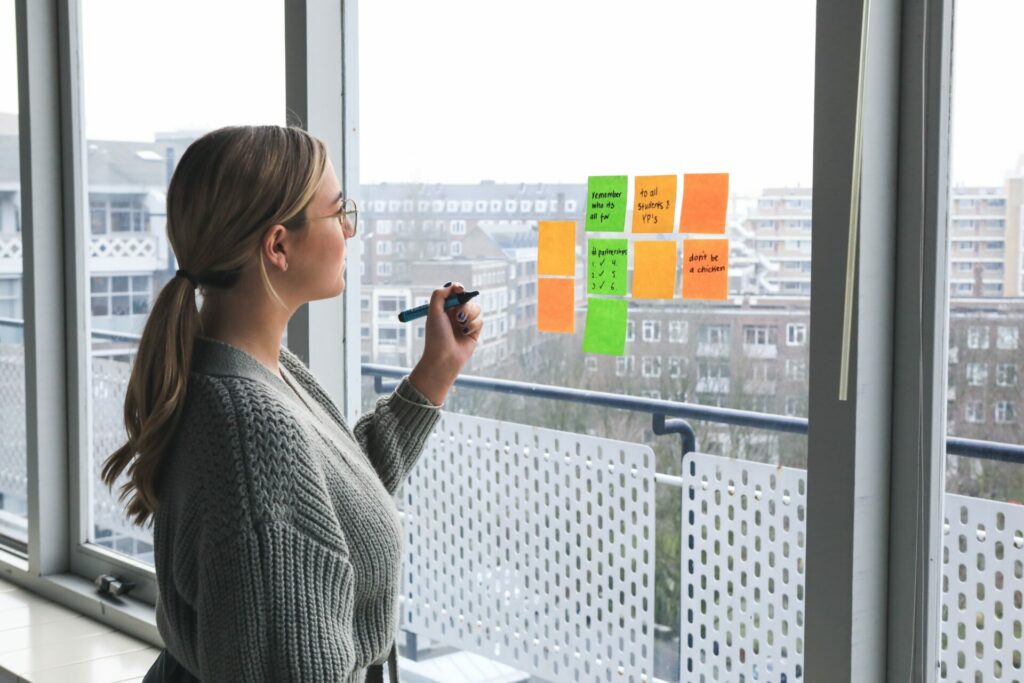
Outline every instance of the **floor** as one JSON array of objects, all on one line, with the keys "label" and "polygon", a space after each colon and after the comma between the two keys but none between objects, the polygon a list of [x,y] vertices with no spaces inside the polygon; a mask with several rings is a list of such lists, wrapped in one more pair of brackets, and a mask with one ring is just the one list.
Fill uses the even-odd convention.
[{"label": "floor", "polygon": [[111,683],[140,681],[160,651],[153,647],[5,581],[0,580],[0,683]]}]

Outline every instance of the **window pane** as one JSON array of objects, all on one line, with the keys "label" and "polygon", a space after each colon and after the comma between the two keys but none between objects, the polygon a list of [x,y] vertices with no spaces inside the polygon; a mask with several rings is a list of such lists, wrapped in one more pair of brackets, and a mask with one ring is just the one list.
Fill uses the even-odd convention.
[{"label": "window pane", "polygon": [[[387,0],[359,5],[359,219],[372,227],[362,238],[363,292],[371,303],[361,311],[363,360],[410,368],[423,352],[423,320],[412,323],[407,343],[395,343],[393,295],[415,302],[449,280],[478,291],[486,328],[465,374],[758,412],[766,428],[736,427],[712,420],[693,422],[699,451],[747,460],[804,467],[807,438],[767,428],[775,415],[807,416],[812,205],[812,157],[815,3],[681,2],[646,0],[606,13],[585,2],[500,2],[483,5],[445,0],[428,3]],[[730,172],[724,236],[730,239],[728,294],[726,301],[683,300],[677,263],[669,299],[633,299],[628,288],[636,279],[635,244],[645,239],[672,242],[678,258],[685,238],[709,236],[679,233],[678,199],[686,193],[684,174]],[[451,394],[447,411],[650,445],[657,455],[659,472],[680,475],[680,441],[676,435],[653,436],[650,412],[616,410],[575,401],[538,400],[473,389]],[[618,237],[628,241],[625,350],[621,357],[582,353],[587,306],[587,237]],[[654,674],[661,680],[680,680],[680,538],[679,489],[657,487],[655,625],[659,633]],[[538,333],[538,222],[576,221],[574,334]],[[677,229],[666,235],[638,234],[631,229],[635,176],[677,174],[671,212]],[[584,225],[590,175],[627,175],[625,232],[587,236]],[[802,663],[802,652],[765,651],[752,658],[763,673],[780,660]],[[364,409],[370,409],[378,397],[369,378],[363,385]],[[414,101],[433,101],[440,106],[411,108]]]},{"label": "window pane", "polygon": [[16,43],[13,0],[0,0],[0,78],[0,413],[3,417],[0,421],[0,545],[21,553],[25,551],[27,540],[26,417],[25,412],[25,361],[23,327],[22,250]]},{"label": "window pane", "polygon": [[[190,142],[220,125],[285,123],[283,5],[280,0],[210,3],[193,0],[138,3],[127,0],[82,0],[85,119],[90,205],[89,267],[100,275],[90,278],[91,383],[88,399],[92,401],[92,509],[85,511],[91,519],[89,541],[147,562],[152,562],[151,531],[133,526],[124,517],[122,506],[99,478],[104,459],[124,443],[123,402],[138,337],[143,329],[152,301],[177,268],[165,232],[165,197],[171,172]],[[239,16],[245,15],[246,31],[237,32]],[[188,50],[182,50],[182,36],[187,36]]]},{"label": "window pane", "polygon": [[[942,579],[940,678],[999,679],[1021,667],[1020,628],[1024,615],[1020,594],[1021,565],[1020,542],[1024,519],[1024,462],[1008,459],[1005,449],[1024,443],[1024,390],[1018,378],[1022,361],[1019,340],[1024,324],[1024,251],[1024,94],[1018,89],[992,88],[991,74],[1022,65],[1019,28],[1024,20],[1024,5],[1005,2],[956,3],[954,16],[949,217],[949,279],[950,295],[948,355],[947,424],[949,436],[990,442],[989,455],[949,455],[946,460]],[[965,675],[965,658],[972,673]]]}]

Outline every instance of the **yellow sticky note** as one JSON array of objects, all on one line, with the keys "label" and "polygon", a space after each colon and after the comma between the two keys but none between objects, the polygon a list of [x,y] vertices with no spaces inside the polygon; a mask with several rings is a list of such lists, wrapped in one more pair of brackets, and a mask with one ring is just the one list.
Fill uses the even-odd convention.
[{"label": "yellow sticky note", "polygon": [[538,275],[564,275],[573,276],[575,272],[575,231],[576,225],[574,221],[540,221],[538,225]]},{"label": "yellow sticky note", "polygon": [[680,232],[703,233],[724,233],[726,225],[729,177],[729,173],[715,173],[713,174],[685,174],[680,222]]},{"label": "yellow sticky note", "polygon": [[677,245],[675,241],[635,241],[634,246],[634,261],[632,295],[635,299],[670,299],[674,297],[677,260]]},{"label": "yellow sticky note", "polygon": [[663,175],[659,176],[635,176],[633,219],[633,233],[672,233],[674,229],[674,217],[676,209],[676,199],[677,179],[676,175]]},{"label": "yellow sticky note", "polygon": [[542,332],[569,333],[574,333],[575,312],[574,299],[574,292],[575,280],[568,278],[538,278],[537,318],[538,330]]},{"label": "yellow sticky note", "polygon": [[683,262],[682,293],[683,299],[701,299],[726,300],[728,295],[728,273],[729,239],[688,239],[683,241]]}]

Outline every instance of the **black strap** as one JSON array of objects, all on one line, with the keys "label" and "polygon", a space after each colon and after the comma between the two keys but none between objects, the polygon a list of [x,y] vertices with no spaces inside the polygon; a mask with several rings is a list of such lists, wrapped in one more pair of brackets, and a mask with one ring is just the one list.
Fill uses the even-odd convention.
[{"label": "black strap", "polygon": [[[388,656],[388,661],[389,683],[399,683],[397,657],[397,649],[395,644],[393,644]],[[371,665],[367,670],[366,683],[384,683],[383,670],[383,664]]]}]

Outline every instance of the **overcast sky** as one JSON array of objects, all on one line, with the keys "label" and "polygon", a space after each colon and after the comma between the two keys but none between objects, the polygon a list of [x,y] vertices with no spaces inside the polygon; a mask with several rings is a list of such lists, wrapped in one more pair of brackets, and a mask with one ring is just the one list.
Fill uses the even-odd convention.
[{"label": "overcast sky", "polygon": [[[712,2],[565,0],[363,0],[360,10],[361,181],[475,182],[479,180],[584,182],[589,174],[651,174],[728,170],[738,191],[755,192],[764,186],[810,184],[813,116],[814,3],[809,0],[719,0]],[[283,4],[280,0],[83,0],[86,132],[89,138],[151,140],[155,131],[192,128],[205,130],[230,123],[284,123]],[[998,184],[1024,151],[1024,90],[1016,79],[1024,60],[1020,42],[1024,3],[1016,0],[958,3],[954,86],[953,178],[956,182]],[[17,111],[13,0],[0,0],[0,111]]]}]

